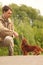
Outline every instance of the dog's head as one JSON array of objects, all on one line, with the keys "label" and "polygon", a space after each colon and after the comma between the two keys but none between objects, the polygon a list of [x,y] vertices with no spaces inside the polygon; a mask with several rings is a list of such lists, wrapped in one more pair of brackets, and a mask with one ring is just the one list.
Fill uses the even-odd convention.
[{"label": "dog's head", "polygon": [[22,45],[27,45],[27,42],[26,38],[23,38],[22,41]]},{"label": "dog's head", "polygon": [[27,41],[24,37],[22,40],[22,43],[27,43]]}]

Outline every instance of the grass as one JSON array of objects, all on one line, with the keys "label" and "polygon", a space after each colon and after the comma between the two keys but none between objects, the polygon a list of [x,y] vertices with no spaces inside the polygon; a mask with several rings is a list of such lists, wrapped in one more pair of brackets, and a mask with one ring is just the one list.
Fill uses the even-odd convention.
[{"label": "grass", "polygon": [[7,47],[3,48],[5,47],[1,47],[0,50],[0,56],[8,56],[8,48]]},{"label": "grass", "polygon": [[[8,48],[6,47],[1,47],[0,50],[0,56],[8,56]],[[20,53],[17,51],[16,52],[14,48],[14,53],[15,57],[16,55],[20,55],[21,51]],[[30,53],[28,54],[32,55],[34,54]],[[43,53],[39,54],[42,55],[43,55]],[[21,53],[21,55],[22,55],[22,54]],[[18,53],[19,53],[19,54],[18,54]]]}]

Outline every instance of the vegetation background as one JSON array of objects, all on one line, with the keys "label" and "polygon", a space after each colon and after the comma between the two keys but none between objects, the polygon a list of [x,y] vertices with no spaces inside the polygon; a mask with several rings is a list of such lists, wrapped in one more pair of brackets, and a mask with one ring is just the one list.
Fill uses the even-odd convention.
[{"label": "vegetation background", "polygon": [[[33,45],[37,45],[43,48],[43,17],[40,13],[40,10],[32,8],[33,7],[29,7],[25,5],[18,6],[17,4],[9,4],[9,5],[12,9],[12,13],[13,11],[11,18],[14,24],[14,28],[16,28],[13,30],[16,30],[21,38],[22,35],[25,36],[26,40],[27,38],[28,44]],[[14,50],[14,55],[22,55],[21,48],[20,49],[21,43],[21,39],[19,38],[14,38],[14,45],[15,43]],[[8,48],[1,47],[0,50],[0,56],[3,56],[8,55]],[[2,11],[1,8],[2,10],[2,5],[0,5],[0,15],[2,15]]]}]

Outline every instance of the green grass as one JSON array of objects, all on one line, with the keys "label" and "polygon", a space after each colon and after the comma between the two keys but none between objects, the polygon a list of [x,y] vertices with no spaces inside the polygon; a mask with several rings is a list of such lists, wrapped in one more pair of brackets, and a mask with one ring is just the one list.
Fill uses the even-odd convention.
[{"label": "green grass", "polygon": [[0,56],[8,56],[8,48],[7,47],[3,48],[5,47],[1,47],[0,50]]},{"label": "green grass", "polygon": [[[0,56],[8,56],[8,47],[1,47],[0,50]],[[14,53],[15,57],[17,55],[22,55],[21,49],[19,52],[19,50],[16,45],[14,48]],[[34,54],[30,53],[28,54],[32,55]],[[39,54],[42,55],[43,55],[43,53]]]}]

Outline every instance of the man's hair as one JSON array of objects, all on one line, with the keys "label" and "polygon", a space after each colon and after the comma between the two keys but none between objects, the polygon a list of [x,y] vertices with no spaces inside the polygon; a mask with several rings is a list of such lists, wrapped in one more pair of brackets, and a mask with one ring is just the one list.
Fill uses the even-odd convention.
[{"label": "man's hair", "polygon": [[10,8],[11,12],[12,10],[8,5],[7,7],[6,5],[2,7],[2,11],[3,13],[8,11]]}]

